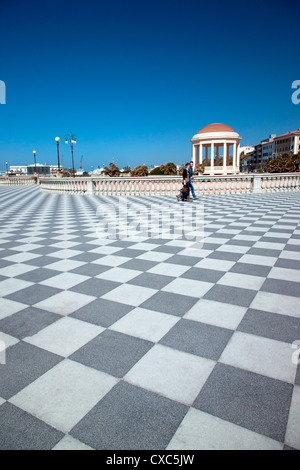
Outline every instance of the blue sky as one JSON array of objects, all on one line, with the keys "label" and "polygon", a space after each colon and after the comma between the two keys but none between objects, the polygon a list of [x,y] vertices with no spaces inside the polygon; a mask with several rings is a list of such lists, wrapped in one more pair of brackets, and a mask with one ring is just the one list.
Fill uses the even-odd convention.
[{"label": "blue sky", "polygon": [[78,137],[74,152],[77,169],[82,155],[84,169],[89,170],[113,161],[119,166],[145,164],[159,164],[171,161],[179,165],[191,157],[190,139],[201,128],[210,123],[221,122],[230,126],[242,136],[241,145],[253,145],[273,133],[277,135],[300,128],[300,106],[292,103],[292,82],[300,78],[299,43],[299,28],[300,6],[297,0],[243,2],[239,1],[165,0],[72,0],[0,0],[0,79],[6,83],[6,105],[0,105],[0,169],[4,169],[6,160],[9,165],[33,163],[33,149],[40,163],[57,164],[55,136],[61,137],[60,153],[65,167],[72,167],[70,146],[64,143],[64,135],[72,131]]}]

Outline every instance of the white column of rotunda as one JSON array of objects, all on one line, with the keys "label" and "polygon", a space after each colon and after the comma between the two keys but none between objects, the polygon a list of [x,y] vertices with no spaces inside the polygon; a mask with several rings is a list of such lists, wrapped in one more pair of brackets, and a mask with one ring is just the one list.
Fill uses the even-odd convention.
[{"label": "white column of rotunda", "polygon": [[[205,168],[205,172],[211,175],[220,174],[237,174],[240,170],[240,163],[239,159],[240,151],[240,143],[241,137],[231,128],[224,124],[217,123],[213,124],[209,124],[198,131],[191,140],[192,146],[192,158],[194,165],[197,163],[204,164]],[[232,158],[232,166],[230,163],[230,158]],[[220,161],[222,158],[222,165],[220,165]],[[232,157],[230,153],[232,147]]]}]

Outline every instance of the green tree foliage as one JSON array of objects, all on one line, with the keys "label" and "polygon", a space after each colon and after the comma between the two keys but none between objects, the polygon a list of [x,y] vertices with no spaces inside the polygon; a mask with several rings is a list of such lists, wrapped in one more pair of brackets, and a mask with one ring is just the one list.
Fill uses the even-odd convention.
[{"label": "green tree foliage", "polygon": [[131,170],[130,175],[135,177],[138,176],[142,177],[144,176],[148,176],[148,170],[146,165],[140,165]]},{"label": "green tree foliage", "polygon": [[275,158],[274,159],[270,158],[265,162],[265,167],[267,172],[272,173],[281,173],[294,172],[299,171],[300,161],[300,154],[296,155],[283,154],[282,156]]},{"label": "green tree foliage", "polygon": [[198,173],[202,174],[204,173],[205,167],[203,163],[202,164],[198,163],[197,163],[194,168],[194,172],[200,174]]},{"label": "green tree foliage", "polygon": [[104,166],[104,174],[107,176],[114,177],[118,177],[120,174],[120,169],[113,163],[109,163],[109,167]]},{"label": "green tree foliage", "polygon": [[150,173],[150,175],[177,175],[177,168],[175,164],[171,162],[168,162],[168,163],[160,165],[160,166],[153,169]]}]

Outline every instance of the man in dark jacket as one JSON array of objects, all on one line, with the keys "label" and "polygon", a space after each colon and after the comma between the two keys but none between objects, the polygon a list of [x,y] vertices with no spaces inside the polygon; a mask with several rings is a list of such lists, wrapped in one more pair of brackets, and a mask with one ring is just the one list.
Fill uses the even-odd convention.
[{"label": "man in dark jacket", "polygon": [[183,187],[184,185],[187,189],[187,192],[182,192],[182,200],[185,201],[189,198],[190,189],[189,172],[190,163],[186,163],[185,167],[184,165],[183,168]]}]

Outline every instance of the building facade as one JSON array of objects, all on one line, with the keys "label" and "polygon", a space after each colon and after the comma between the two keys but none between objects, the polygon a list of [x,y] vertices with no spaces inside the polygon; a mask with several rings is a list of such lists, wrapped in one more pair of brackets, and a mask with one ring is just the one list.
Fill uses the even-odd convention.
[{"label": "building facade", "polygon": [[274,139],[274,153],[276,157],[280,156],[285,153],[292,154],[290,155],[298,154],[300,151],[300,129],[278,136]]}]

